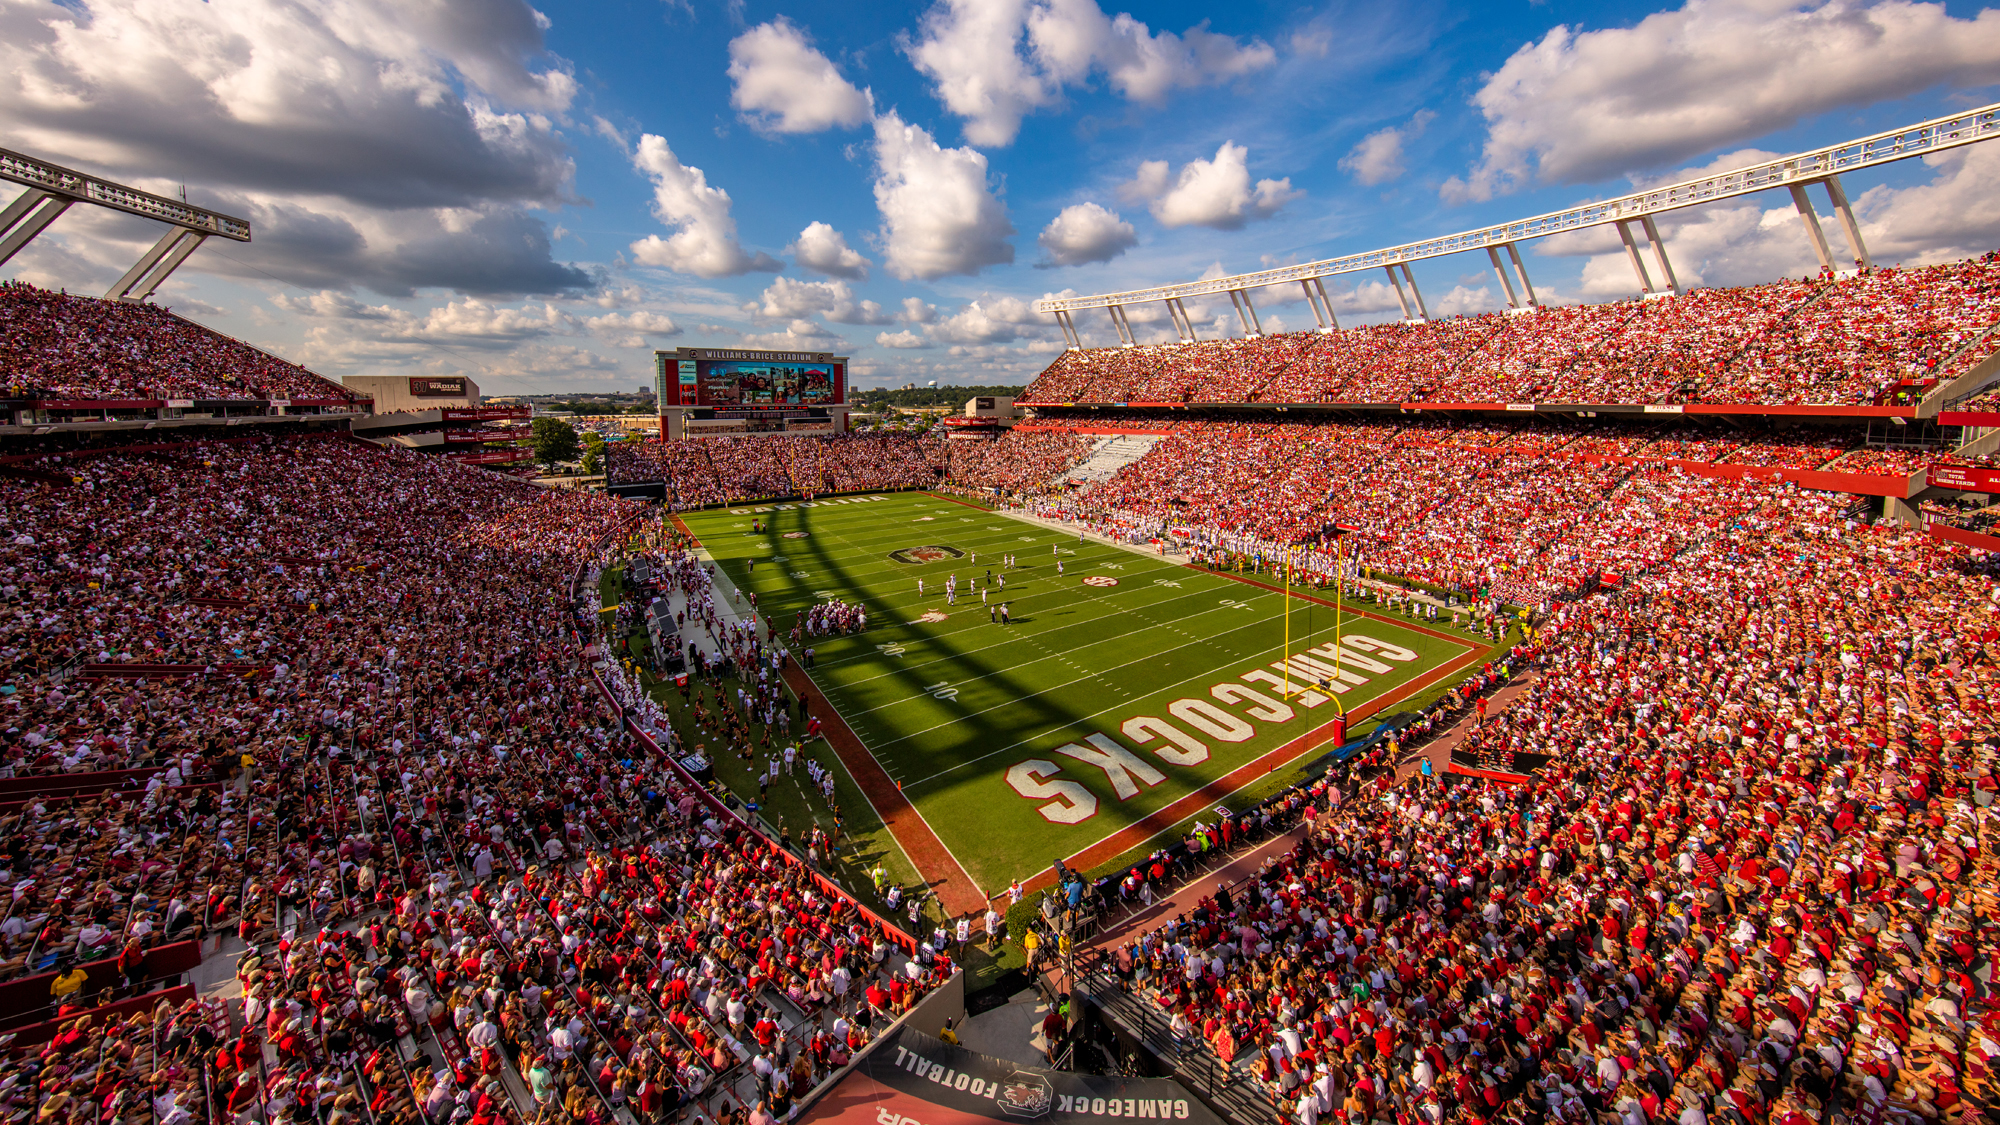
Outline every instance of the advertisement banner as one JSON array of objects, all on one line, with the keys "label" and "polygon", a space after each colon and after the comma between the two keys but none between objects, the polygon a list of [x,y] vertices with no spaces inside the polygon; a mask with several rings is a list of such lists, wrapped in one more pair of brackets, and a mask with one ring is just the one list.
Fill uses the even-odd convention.
[{"label": "advertisement banner", "polygon": [[977,1125],[981,1123],[1045,1121],[1060,1125],[1102,1125],[1135,1118],[1209,1125],[1222,1125],[1221,1119],[1172,1080],[1102,1076],[1025,1067],[954,1046],[905,1027],[889,1034],[838,1084],[800,1114],[800,1125]]},{"label": "advertisement banner", "polygon": [[418,398],[461,398],[467,396],[467,385],[464,377],[409,377],[408,382],[408,392],[410,396]]},{"label": "advertisement banner", "polygon": [[1928,486],[1978,492],[2000,491],[2000,469],[1946,464],[1933,465],[1927,472],[1926,482]]}]

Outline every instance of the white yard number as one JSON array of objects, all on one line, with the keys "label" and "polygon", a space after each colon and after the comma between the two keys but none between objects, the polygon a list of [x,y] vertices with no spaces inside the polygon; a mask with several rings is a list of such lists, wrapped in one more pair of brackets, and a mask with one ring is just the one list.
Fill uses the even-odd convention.
[{"label": "white yard number", "polygon": [[907,650],[901,643],[883,643],[876,646],[884,655],[894,657],[902,657]]},{"label": "white yard number", "polygon": [[1218,604],[1222,607],[1236,609],[1248,609],[1252,608],[1246,603],[1235,599],[1224,598],[1219,600]]},{"label": "white yard number", "polygon": [[809,572],[799,571],[801,572],[791,572],[789,575],[795,579],[805,579],[809,577]]},{"label": "white yard number", "polygon": [[1183,585],[1179,581],[1168,579],[1155,579],[1153,584],[1157,586],[1175,588],[1179,588]]},{"label": "white yard number", "polygon": [[969,517],[961,517],[961,522],[974,522],[973,518]]},{"label": "white yard number", "polygon": [[1025,535],[1020,537],[1020,541],[1030,543],[1035,542],[1035,537]]},{"label": "white yard number", "polygon": [[947,682],[941,682],[927,686],[922,689],[934,698],[948,701],[955,700],[958,694],[958,690]]},{"label": "white yard number", "polygon": [[832,599],[836,597],[835,592],[827,590],[817,590],[813,592],[816,598],[825,599]]},{"label": "white yard number", "polygon": [[988,525],[985,529],[989,531],[1000,531],[1004,529],[999,526],[994,526]]},{"label": "white yard number", "polygon": [[1123,564],[1109,563],[1111,564],[1102,564],[1102,569],[1108,570],[1121,571],[1125,568]]}]

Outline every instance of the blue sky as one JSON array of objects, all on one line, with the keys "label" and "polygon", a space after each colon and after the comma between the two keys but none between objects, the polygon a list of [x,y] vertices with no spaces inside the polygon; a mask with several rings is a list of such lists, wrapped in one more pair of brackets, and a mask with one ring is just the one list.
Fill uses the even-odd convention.
[{"label": "blue sky", "polygon": [[[1482,225],[2000,100],[2000,13],[1965,4],[1725,2],[1683,4],[1102,4],[1097,0],[973,0],[872,4],[610,0],[530,6],[518,0],[0,0],[0,144],[251,217],[256,242],[204,246],[161,295],[162,302],[328,374],[472,374],[489,393],[635,389],[649,382],[651,349],[683,345],[780,347],[852,354],[857,383],[1026,382],[1060,349],[1058,330],[1028,307],[1043,294],[1101,292],[1332,256]],[[1938,261],[2000,246],[1999,145],[1847,177],[1871,250],[1884,262]],[[1678,214],[1662,225],[1683,282],[1737,285],[1813,269],[1811,247],[1782,192]],[[0,275],[100,293],[156,234],[142,222],[74,209]],[[1613,236],[1597,231],[1534,243],[1527,264],[1544,298],[1612,300],[1637,290]],[[1433,314],[1484,311],[1504,302],[1481,254],[1422,263],[1415,272]],[[1330,285],[1344,324],[1396,316],[1393,291],[1365,274]],[[1305,304],[1280,290],[1259,295],[1267,329],[1311,326]],[[1192,308],[1204,336],[1238,331],[1225,300]],[[1132,313],[1143,338],[1171,335],[1158,307]],[[1109,321],[1080,316],[1087,339],[1112,342]]]}]

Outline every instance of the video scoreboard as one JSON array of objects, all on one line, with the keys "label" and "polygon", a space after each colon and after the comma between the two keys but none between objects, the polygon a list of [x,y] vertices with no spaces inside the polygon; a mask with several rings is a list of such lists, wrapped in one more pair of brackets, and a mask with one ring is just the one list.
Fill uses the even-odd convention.
[{"label": "video scoreboard", "polygon": [[780,411],[845,404],[847,357],[823,353],[787,352],[685,347],[656,353],[656,397],[660,407],[696,407],[732,411]]}]

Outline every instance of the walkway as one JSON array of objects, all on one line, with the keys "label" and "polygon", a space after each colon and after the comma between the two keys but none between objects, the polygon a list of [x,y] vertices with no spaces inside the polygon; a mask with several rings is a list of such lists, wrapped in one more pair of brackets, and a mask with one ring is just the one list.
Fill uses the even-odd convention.
[{"label": "walkway", "polygon": [[[1449,768],[1451,751],[1466,741],[1478,724],[1478,717],[1475,711],[1423,746],[1406,754],[1397,764],[1396,780],[1400,782],[1419,773],[1421,761],[1428,758],[1435,773],[1442,774]],[[1495,719],[1525,696],[1537,677],[1533,672],[1516,677],[1488,698],[1487,719]]]}]

